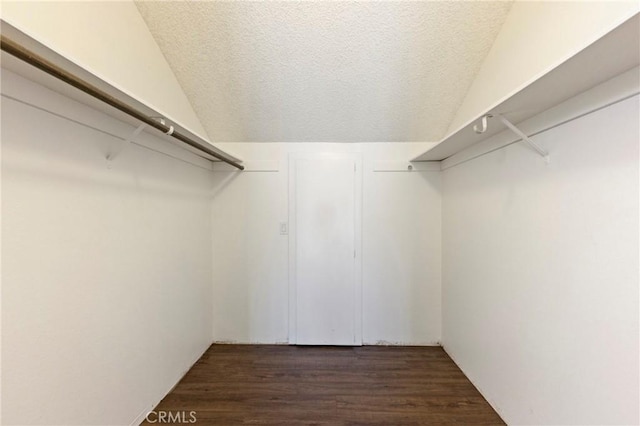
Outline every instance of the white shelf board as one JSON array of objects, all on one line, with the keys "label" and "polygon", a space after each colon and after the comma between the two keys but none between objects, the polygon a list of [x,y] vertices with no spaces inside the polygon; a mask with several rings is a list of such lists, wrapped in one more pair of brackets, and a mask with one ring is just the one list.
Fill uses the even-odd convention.
[{"label": "white shelf board", "polygon": [[506,127],[497,118],[490,119],[487,131],[481,134],[474,133],[473,127],[484,114],[502,114],[513,123],[517,124],[541,113],[571,98],[635,67],[640,63],[640,15],[635,16],[533,82],[506,99],[501,101],[481,115],[446,137],[428,150],[410,161],[441,161],[477,143],[503,131]]}]

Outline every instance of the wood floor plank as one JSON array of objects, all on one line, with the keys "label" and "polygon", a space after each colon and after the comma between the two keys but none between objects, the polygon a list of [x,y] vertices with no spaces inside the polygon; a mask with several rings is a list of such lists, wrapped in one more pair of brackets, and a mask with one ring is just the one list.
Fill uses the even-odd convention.
[{"label": "wood floor plank", "polygon": [[410,425],[453,424],[503,425],[502,420],[440,347],[309,347],[254,345],[212,345],[196,364],[154,410],[175,413],[195,411],[196,424],[203,425]]}]

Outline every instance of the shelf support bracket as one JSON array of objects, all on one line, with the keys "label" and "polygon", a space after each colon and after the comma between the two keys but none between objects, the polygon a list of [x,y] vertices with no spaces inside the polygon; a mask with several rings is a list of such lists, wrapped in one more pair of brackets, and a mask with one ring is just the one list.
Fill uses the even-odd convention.
[{"label": "shelf support bracket", "polygon": [[119,149],[116,150],[110,149],[106,156],[107,163],[107,167],[111,169],[111,163],[122,151],[128,147],[135,138],[147,127],[147,123],[141,123],[138,127],[131,135],[127,137],[122,139],[123,141]]},{"label": "shelf support bracket", "polygon": [[513,124],[501,114],[497,114],[496,116],[503,124],[517,135],[524,141],[527,143],[537,152],[545,159],[545,162],[549,163],[549,154],[541,145],[537,143],[532,140],[526,135],[517,127]]}]

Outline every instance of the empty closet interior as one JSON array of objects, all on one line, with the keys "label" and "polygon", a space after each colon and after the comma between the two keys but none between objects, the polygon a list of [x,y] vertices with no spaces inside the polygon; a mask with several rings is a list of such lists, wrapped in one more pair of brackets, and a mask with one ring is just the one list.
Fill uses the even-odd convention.
[{"label": "empty closet interior", "polygon": [[327,346],[440,346],[507,424],[639,424],[639,275],[640,7],[637,2],[464,2],[2,2],[1,94],[2,424],[140,424],[212,344]]}]

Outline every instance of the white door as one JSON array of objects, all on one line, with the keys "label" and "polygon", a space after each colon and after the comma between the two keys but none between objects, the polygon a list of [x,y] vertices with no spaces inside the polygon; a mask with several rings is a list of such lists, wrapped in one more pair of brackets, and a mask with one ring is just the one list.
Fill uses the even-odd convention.
[{"label": "white door", "polygon": [[354,155],[335,157],[298,155],[292,158],[290,169],[290,310],[290,343],[306,345],[361,345],[361,298],[359,248],[360,243],[361,179],[359,158]]}]

